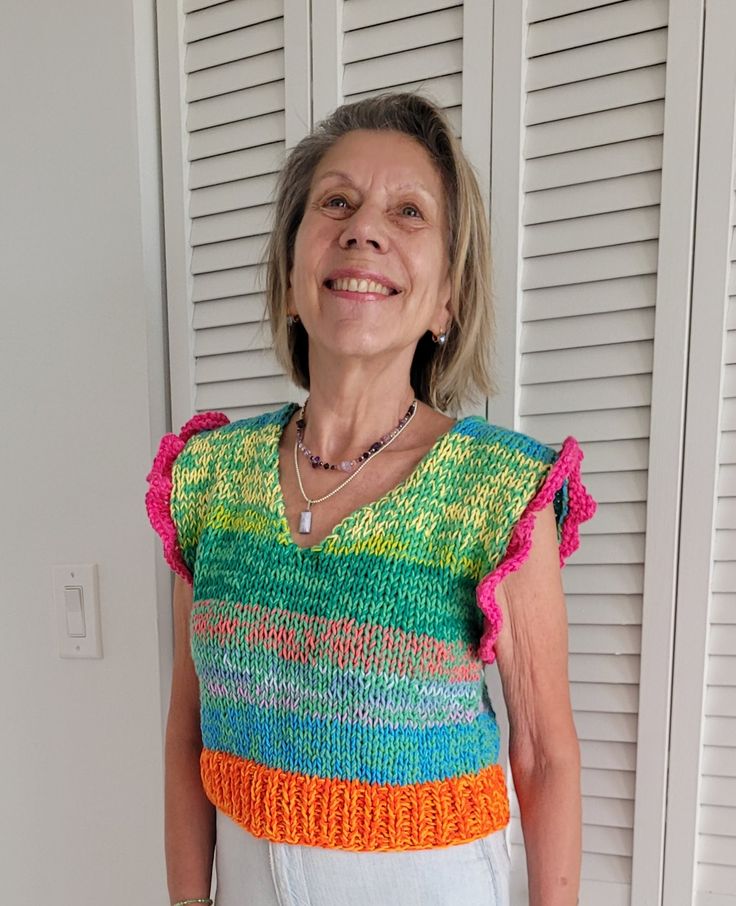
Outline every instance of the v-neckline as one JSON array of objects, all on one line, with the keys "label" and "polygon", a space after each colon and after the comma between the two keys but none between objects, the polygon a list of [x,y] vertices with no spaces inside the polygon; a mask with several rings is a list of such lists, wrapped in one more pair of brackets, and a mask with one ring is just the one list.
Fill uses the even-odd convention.
[{"label": "v-neckline", "polygon": [[267,471],[272,480],[279,540],[283,542],[287,548],[292,549],[300,556],[321,552],[325,546],[339,539],[341,534],[345,532],[369,512],[379,509],[408,490],[419,482],[433,459],[437,457],[448,441],[461,425],[473,416],[466,416],[457,420],[448,430],[439,435],[433,444],[407,477],[376,499],[360,506],[343,517],[322,540],[309,547],[303,547],[294,540],[286,514],[286,507],[279,474],[279,448],[286,427],[295,411],[301,408],[301,404],[290,402],[276,412],[276,428],[267,451]]}]

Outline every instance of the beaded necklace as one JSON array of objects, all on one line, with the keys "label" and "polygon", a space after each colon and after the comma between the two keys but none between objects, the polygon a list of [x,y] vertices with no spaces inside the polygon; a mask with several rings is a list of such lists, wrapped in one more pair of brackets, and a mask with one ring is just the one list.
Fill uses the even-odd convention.
[{"label": "beaded necklace", "polygon": [[[300,512],[299,534],[311,534],[312,518],[311,506],[315,503],[324,501],[346,486],[365,466],[370,459],[393,442],[409,423],[416,413],[418,401],[414,398],[407,411],[394,429],[375,442],[355,460],[342,460],[339,465],[331,464],[311,452],[303,443],[303,433],[306,426],[304,417],[309,399],[308,397],[301,409],[299,418],[296,423],[296,439],[294,447],[294,457],[295,469],[300,490],[308,508]],[[300,449],[315,469],[321,467],[327,470],[339,470],[352,473],[347,479],[326,495],[313,499],[308,498],[303,486],[298,464],[298,453]],[[352,471],[357,462],[359,467]]]}]

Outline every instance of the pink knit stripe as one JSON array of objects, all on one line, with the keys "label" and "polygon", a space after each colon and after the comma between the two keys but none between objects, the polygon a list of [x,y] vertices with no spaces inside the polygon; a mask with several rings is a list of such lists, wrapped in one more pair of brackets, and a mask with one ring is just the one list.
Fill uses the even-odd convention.
[{"label": "pink knit stripe", "polygon": [[[475,647],[459,640],[449,641],[395,627],[359,621],[352,617],[340,616],[335,618],[298,612],[273,604],[267,606],[249,600],[224,602],[213,599],[199,600],[192,616],[192,635],[203,642],[215,640],[219,646],[246,645],[253,650],[272,651],[283,660],[337,665],[341,669],[359,669],[364,675],[372,672],[415,679],[438,679],[450,684],[476,683],[480,670]],[[284,629],[289,622],[294,628]]]},{"label": "pink knit stripe", "polygon": [[537,512],[549,504],[568,479],[568,510],[562,524],[559,552],[560,568],[564,567],[566,559],[579,547],[579,525],[593,517],[597,507],[596,502],[588,492],[581,480],[580,465],[584,455],[576,439],[568,435],[563,443],[557,459],[548,474],[543,485],[528,505],[514,528],[505,554],[494,570],[482,578],[476,588],[477,603],[484,615],[484,631],[480,641],[479,652],[481,659],[487,663],[492,663],[496,657],[494,646],[502,627],[503,614],[495,595],[495,589],[506,575],[518,569],[529,555]]},{"label": "pink knit stripe", "polygon": [[192,585],[194,580],[184,560],[178,543],[176,527],[171,513],[172,471],[174,462],[188,440],[195,434],[227,424],[231,421],[223,412],[207,411],[195,415],[186,422],[178,435],[169,432],[162,437],[150,472],[146,477],[149,487],[145,496],[146,509],[151,525],[162,539],[164,556],[171,569]]}]

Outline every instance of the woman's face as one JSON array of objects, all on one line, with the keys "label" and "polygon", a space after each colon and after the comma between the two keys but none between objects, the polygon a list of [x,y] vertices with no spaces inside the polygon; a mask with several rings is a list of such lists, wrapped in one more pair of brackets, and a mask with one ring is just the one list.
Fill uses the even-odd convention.
[{"label": "woman's face", "polygon": [[427,329],[436,333],[450,326],[450,285],[447,250],[448,225],[442,181],[426,150],[415,140],[399,132],[356,130],[340,138],[321,160],[315,172],[296,240],[287,301],[289,313],[298,313],[310,338],[310,354],[316,350],[347,357],[395,354],[404,349],[409,365],[417,342]]}]

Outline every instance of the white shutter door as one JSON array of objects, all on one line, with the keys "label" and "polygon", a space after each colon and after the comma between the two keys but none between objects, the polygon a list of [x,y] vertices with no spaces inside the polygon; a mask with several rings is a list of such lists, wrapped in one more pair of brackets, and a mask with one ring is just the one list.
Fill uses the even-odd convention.
[{"label": "white shutter door", "polygon": [[[274,359],[267,330],[259,325],[265,308],[263,255],[272,215],[272,195],[284,152],[310,125],[303,85],[308,75],[308,12],[303,3],[286,0],[185,0],[175,32],[184,36],[182,46],[167,45],[168,28],[161,39],[162,113],[164,120],[164,195],[167,206],[167,264],[172,375],[173,422],[179,424],[194,411],[222,409],[233,419],[274,407],[293,397],[292,388]],[[180,117],[181,186],[176,183],[173,151],[166,157],[176,115]],[[293,39],[285,46],[288,10]],[[287,77],[291,82],[289,110],[287,106]],[[163,6],[162,16],[172,16],[169,4]],[[176,66],[180,84],[176,85],[171,74]],[[183,203],[177,211],[177,196]]]},{"label": "white shutter door", "polygon": [[[494,67],[494,132],[491,209],[499,304],[518,298],[516,323],[502,322],[499,350],[507,362],[516,347],[517,359],[506,365],[507,385],[514,386],[513,417],[517,428],[559,448],[567,433],[576,436],[584,452],[583,480],[599,504],[595,519],[581,528],[581,547],[562,571],[569,617],[571,696],[582,755],[583,837],[581,905],[620,906],[632,902],[636,821],[657,823],[656,833],[662,836],[666,742],[666,683],[649,692],[650,713],[661,713],[655,745],[637,753],[641,694],[646,678],[645,659],[650,659],[649,676],[667,671],[667,627],[673,601],[650,614],[648,649],[642,640],[645,559],[652,516],[647,511],[648,493],[658,480],[660,493],[676,499],[677,447],[670,453],[672,471],[650,476],[655,331],[660,233],[665,83],[668,43],[668,3],[664,0],[624,0],[614,3],[577,0],[528,0],[523,28],[504,4],[497,5],[497,63]],[[518,802],[512,795],[513,902],[526,901],[526,868]],[[522,100],[518,152],[515,146],[513,60],[517,54],[527,59],[518,79]],[[638,784],[660,786],[660,800],[637,811],[637,765],[649,773]],[[676,560],[674,507],[663,519],[672,540],[658,568],[673,571]],[[491,418],[498,421],[507,417],[510,401],[491,401]],[[516,230],[520,243],[513,263],[509,244]],[[638,855],[644,871],[648,842],[642,838]],[[686,298],[666,301],[682,314]],[[653,593],[658,567],[652,566],[649,588]],[[663,387],[660,425],[668,405]],[[650,847],[658,862],[657,840]],[[642,906],[657,902],[641,896]]]},{"label": "white shutter door", "polygon": [[733,184],[726,333],[723,351],[720,429],[712,562],[712,575],[707,652],[706,685],[696,859],[696,906],[736,906],[736,180]]},{"label": "white shutter door", "polygon": [[185,29],[185,60],[191,232],[191,259],[196,400],[195,409],[224,409],[237,418],[242,411],[267,407],[288,398],[288,389],[258,324],[264,307],[262,259],[271,210],[270,200],[284,150],[285,129],[284,50],[283,0],[238,0],[212,5],[192,0],[187,6]]},{"label": "white shutter door", "polygon": [[[501,386],[487,416],[559,447],[566,434],[576,435],[585,453],[583,479],[600,505],[563,575],[569,614],[571,692],[583,760],[584,824],[582,906],[660,906],[665,806],[669,817],[666,906],[691,905],[690,892],[699,890],[698,906],[729,906],[734,877],[734,706],[736,634],[733,550],[734,390],[734,301],[729,300],[727,344],[714,356],[715,340],[692,351],[689,394],[707,365],[718,369],[702,398],[718,383],[720,408],[712,425],[712,522],[687,502],[687,487],[702,500],[703,470],[696,467],[694,425],[710,411],[691,398],[681,525],[679,510],[686,378],[694,179],[694,145],[699,84],[692,64],[700,50],[699,19],[703,4],[677,0],[528,0],[526,4],[472,0],[319,0],[184,0],[184,7],[161,2],[160,27],[167,265],[174,426],[199,409],[222,409],[234,420],[302,396],[279,370],[259,322],[264,308],[262,254],[270,225],[272,192],[285,149],[338,104],[388,90],[424,91],[446,109],[490,201]],[[723,85],[735,83],[729,37],[736,29],[730,0],[710,0],[708,9],[721,45],[709,95],[724,101]],[[524,903],[525,864],[518,807],[512,785],[513,903]],[[675,675],[672,761],[667,798],[670,691],[676,592],[679,645],[685,646]],[[678,567],[678,529],[686,551],[694,550],[708,576],[698,582],[690,560]],[[707,204],[699,195],[700,240],[708,248]],[[496,667],[488,670],[507,745]],[[724,116],[733,127],[733,102],[729,113],[710,114],[722,139]],[[685,650],[691,639],[700,640],[700,666]],[[719,296],[704,283],[699,297],[706,306]],[[688,730],[696,725],[703,731],[687,749]],[[711,197],[723,200],[723,174]],[[171,145],[181,152],[178,176]],[[703,157],[700,172],[716,171]]]},{"label": "white shutter door", "polygon": [[692,329],[688,391],[680,573],[678,596],[670,776],[668,801],[665,904],[675,906],[736,906],[736,147],[736,58],[733,51],[733,36],[736,32],[736,6],[729,0],[713,0],[708,4],[705,28],[701,131],[694,264]]},{"label": "white shutter door", "polygon": [[345,0],[343,10],[343,99],[348,102],[389,90],[422,91],[432,96],[446,111],[459,136],[461,129],[463,50],[463,4],[446,0],[413,0],[399,4],[391,0]]}]

